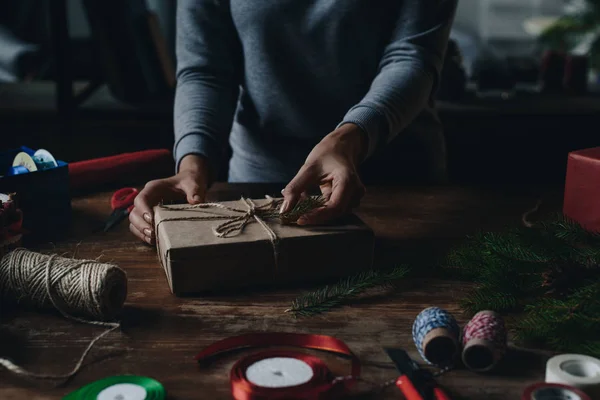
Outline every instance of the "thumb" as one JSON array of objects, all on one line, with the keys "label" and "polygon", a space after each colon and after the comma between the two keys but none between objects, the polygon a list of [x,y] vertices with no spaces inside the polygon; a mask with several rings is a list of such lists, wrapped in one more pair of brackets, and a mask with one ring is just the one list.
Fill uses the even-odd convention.
[{"label": "thumb", "polygon": [[316,166],[304,164],[293,179],[288,184],[282,191],[284,199],[280,212],[284,213],[294,208],[296,204],[301,197],[303,192],[307,191],[311,185],[316,183],[318,176],[316,172]]},{"label": "thumb", "polygon": [[193,179],[191,177],[187,177],[181,180],[180,185],[181,190],[185,193],[187,202],[190,204],[198,204],[203,202],[205,197],[205,188]]}]

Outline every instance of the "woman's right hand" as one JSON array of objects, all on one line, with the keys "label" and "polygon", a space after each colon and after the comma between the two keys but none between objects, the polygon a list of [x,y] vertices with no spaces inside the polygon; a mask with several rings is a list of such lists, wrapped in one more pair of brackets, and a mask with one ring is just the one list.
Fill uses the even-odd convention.
[{"label": "woman's right hand", "polygon": [[181,201],[186,200],[190,204],[197,204],[204,201],[208,183],[209,171],[206,159],[197,155],[188,155],[181,160],[178,174],[171,177],[148,182],[136,198],[134,203],[134,207],[129,216],[130,226],[130,231],[141,240],[149,244],[154,244],[155,238],[153,219],[153,207],[162,202]]}]

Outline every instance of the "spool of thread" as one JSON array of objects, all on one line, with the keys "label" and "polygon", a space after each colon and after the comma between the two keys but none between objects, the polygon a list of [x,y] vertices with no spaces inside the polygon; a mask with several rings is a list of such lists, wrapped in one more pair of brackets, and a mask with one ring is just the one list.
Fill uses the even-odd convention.
[{"label": "spool of thread", "polygon": [[507,347],[507,335],[504,322],[500,315],[493,311],[480,311],[468,322],[463,331],[462,343],[463,347],[462,354],[462,360],[465,366],[471,370],[479,372],[485,372],[494,368],[504,355]]},{"label": "spool of thread", "polygon": [[460,329],[454,317],[447,311],[437,307],[430,307],[425,309],[418,315],[413,324],[412,334],[414,342],[422,358],[428,363],[444,368],[453,366],[459,353],[459,341]]},{"label": "spool of thread", "polygon": [[590,397],[580,390],[567,385],[551,383],[536,383],[527,387],[522,394],[521,400],[592,400]]},{"label": "spool of thread", "polygon": [[546,365],[546,382],[562,384],[577,388],[584,392],[594,399],[600,398],[600,360],[589,356],[577,354],[562,354],[549,359]]},{"label": "spool of thread", "polygon": [[33,307],[44,308],[54,307],[66,318],[83,323],[107,328],[91,341],[72,370],[65,374],[50,374],[30,372],[15,364],[11,360],[0,358],[0,365],[18,375],[34,379],[63,381],[72,377],[79,371],[87,355],[101,338],[120,327],[118,322],[109,322],[119,314],[127,294],[127,281],[125,272],[115,265],[89,260],[79,260],[37,253],[22,249],[14,249],[0,259],[0,305],[3,306],[8,303],[25,303]]},{"label": "spool of thread", "polygon": [[[0,262],[0,296],[6,301],[16,301],[40,308],[56,308],[66,314],[85,318],[105,321],[114,319],[122,308],[127,294],[127,280],[125,272],[116,265],[103,263],[91,260],[78,260],[33,252],[23,249],[15,249],[4,256]],[[52,287],[47,287],[48,277]]]}]

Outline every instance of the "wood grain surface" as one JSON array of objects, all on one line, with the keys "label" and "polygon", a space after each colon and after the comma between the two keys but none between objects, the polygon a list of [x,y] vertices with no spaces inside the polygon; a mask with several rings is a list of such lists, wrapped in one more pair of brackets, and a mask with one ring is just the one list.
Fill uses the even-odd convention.
[{"label": "wood grain surface", "polygon": [[[57,399],[88,383],[111,375],[134,374],[154,377],[165,386],[169,399],[230,399],[228,371],[241,354],[225,355],[206,367],[199,367],[193,359],[194,355],[211,343],[229,336],[258,331],[283,331],[333,335],[345,341],[362,360],[364,379],[377,384],[393,378],[397,375],[381,346],[403,347],[421,363],[411,338],[411,329],[414,318],[425,307],[434,305],[449,309],[462,324],[466,322],[457,302],[471,286],[462,282],[439,280],[426,272],[448,249],[479,229],[499,229],[508,224],[520,223],[522,213],[533,206],[544,195],[541,212],[559,210],[561,198],[558,191],[529,188],[474,189],[453,187],[420,188],[372,187],[357,212],[375,231],[377,238],[377,265],[386,266],[402,262],[419,263],[420,275],[405,281],[394,293],[378,293],[320,316],[297,319],[283,312],[297,295],[310,288],[259,289],[199,298],[177,298],[171,294],[154,248],[138,242],[129,234],[126,222],[107,233],[93,233],[110,213],[109,192],[73,199],[75,221],[69,241],[39,246],[40,251],[73,254],[81,258],[98,258],[116,263],[127,271],[129,283],[128,297],[122,315],[122,330],[111,334],[98,343],[78,375],[61,387],[26,380],[0,369],[0,399]],[[58,374],[69,371],[87,344],[102,329],[69,321],[52,312],[18,309],[2,315],[0,327],[0,356],[9,357],[30,371]],[[480,374],[458,369],[437,379],[456,399],[519,399],[524,388],[529,384],[543,379],[547,354],[537,351],[512,348],[497,372]],[[240,195],[261,197],[268,193],[277,195],[281,187],[260,185],[235,185],[217,184],[210,190],[211,201],[238,199]],[[348,374],[348,362],[329,355],[319,354],[336,374]],[[397,389],[390,387],[385,391],[369,398],[398,399],[403,397]]]}]

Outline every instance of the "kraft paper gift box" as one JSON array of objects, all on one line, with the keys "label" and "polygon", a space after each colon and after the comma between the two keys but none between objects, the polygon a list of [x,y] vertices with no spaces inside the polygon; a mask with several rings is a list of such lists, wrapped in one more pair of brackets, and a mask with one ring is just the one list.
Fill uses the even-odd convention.
[{"label": "kraft paper gift box", "polygon": [[567,217],[577,222],[584,228],[590,231],[600,232],[600,147],[597,147],[570,152],[568,156],[563,207],[563,214]]},{"label": "kraft paper gift box", "polygon": [[[265,286],[323,280],[350,275],[360,271],[372,268],[374,241],[373,231],[356,216],[352,215],[336,224],[310,227],[303,227],[293,224],[282,224],[278,218],[260,218],[275,236],[271,236],[266,227],[247,213],[249,209],[245,199],[217,204],[235,209],[240,212],[214,207],[190,209],[188,205],[159,206],[155,208],[155,229],[158,254],[172,292],[177,295],[185,295],[258,285]],[[214,229],[236,217],[247,218],[245,226],[238,232],[233,232],[227,237],[219,237]],[[252,200],[258,208],[268,206],[270,199]],[[239,225],[240,221],[230,223]]]}]

